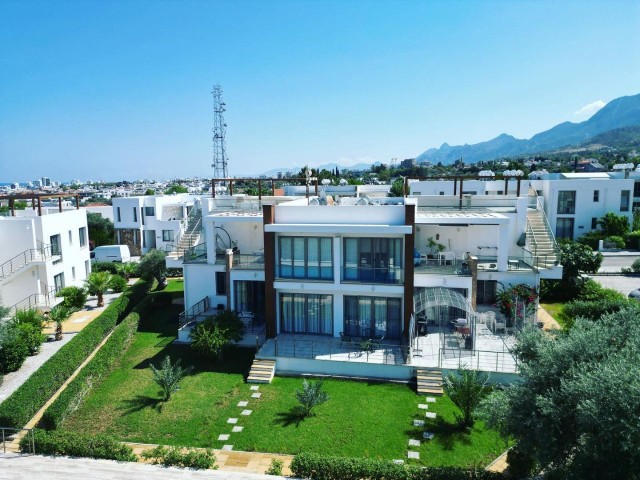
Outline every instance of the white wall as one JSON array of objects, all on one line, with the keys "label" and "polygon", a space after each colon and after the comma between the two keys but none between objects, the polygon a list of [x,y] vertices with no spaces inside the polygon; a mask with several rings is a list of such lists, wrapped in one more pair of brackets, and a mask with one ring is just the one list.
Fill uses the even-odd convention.
[{"label": "white wall", "polygon": [[215,276],[216,268],[212,265],[205,263],[201,264],[184,264],[183,268],[184,276],[185,311],[208,295],[211,305],[214,306],[218,303],[226,303],[226,297],[224,302],[216,301],[215,294],[216,283],[215,282]]},{"label": "white wall", "polygon": [[107,218],[113,222],[114,220],[114,210],[112,206],[89,206],[80,208],[83,209],[88,213],[96,213],[100,214],[103,218]]},{"label": "white wall", "polygon": [[[454,180],[412,181],[410,180],[409,185],[410,195],[440,195],[443,191],[445,196],[454,194]],[[477,195],[500,195],[504,194],[505,180],[493,180],[489,181],[477,180],[467,180],[463,182],[462,193],[469,193]],[[529,180],[522,179],[520,183],[520,195],[526,196],[529,188]],[[517,180],[509,180],[508,185],[508,194],[517,194]],[[460,183],[458,181],[456,194],[460,193]]]},{"label": "white wall", "polygon": [[280,224],[326,224],[369,225],[404,225],[405,219],[405,205],[389,205],[341,206],[293,206],[285,204],[278,206],[275,210],[275,223]]},{"label": "white wall", "polygon": [[36,232],[33,218],[9,217],[0,217],[0,264],[29,249],[36,248]]}]

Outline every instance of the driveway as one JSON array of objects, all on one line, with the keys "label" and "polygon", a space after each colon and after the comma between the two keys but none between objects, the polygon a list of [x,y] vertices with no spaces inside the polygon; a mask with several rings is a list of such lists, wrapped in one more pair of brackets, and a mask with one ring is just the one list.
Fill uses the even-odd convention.
[{"label": "driveway", "polygon": [[619,275],[594,275],[592,276],[588,276],[599,283],[604,287],[613,289],[627,296],[633,290],[640,288],[640,277],[635,277]]}]

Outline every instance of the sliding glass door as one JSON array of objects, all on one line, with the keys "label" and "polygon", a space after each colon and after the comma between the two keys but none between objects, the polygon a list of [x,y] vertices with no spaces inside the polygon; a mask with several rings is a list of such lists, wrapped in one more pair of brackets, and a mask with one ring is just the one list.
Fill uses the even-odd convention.
[{"label": "sliding glass door", "polygon": [[384,337],[390,339],[399,339],[402,333],[401,318],[401,299],[395,298],[360,296],[344,296],[344,333],[348,335],[366,337]]},{"label": "sliding glass door", "polygon": [[333,334],[333,295],[306,294],[280,293],[280,306],[281,328],[281,333],[299,333],[329,335]]}]

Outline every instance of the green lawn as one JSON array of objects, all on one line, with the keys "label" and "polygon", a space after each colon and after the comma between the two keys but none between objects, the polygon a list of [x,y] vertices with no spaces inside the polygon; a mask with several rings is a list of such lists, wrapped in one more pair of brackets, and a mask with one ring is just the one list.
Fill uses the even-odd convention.
[{"label": "green lawn", "polygon": [[558,318],[563,306],[564,306],[564,302],[559,302],[555,303],[540,303],[540,306],[544,308],[557,322]]},{"label": "green lawn", "polygon": [[[421,432],[411,425],[414,418],[426,418],[417,405],[423,399],[407,386],[397,384],[326,380],[325,387],[331,398],[327,403],[318,407],[315,416],[302,420],[296,414],[294,392],[303,383],[300,378],[276,377],[272,385],[260,385],[261,399],[252,399],[250,388],[243,380],[253,360],[254,350],[240,348],[227,351],[224,362],[208,362],[194,356],[188,346],[171,344],[176,337],[176,318],[182,307],[173,305],[145,316],[131,346],[114,372],[88,395],[81,407],[64,424],[65,429],[95,433],[102,432],[124,441],[218,448],[224,443],[233,443],[234,449],[293,454],[303,451],[346,456],[360,456],[389,459],[406,457],[408,438],[420,438]],[[486,430],[480,422],[470,433],[459,431],[454,420],[455,408],[445,396],[429,407],[438,414],[437,421],[427,420],[428,429],[437,434],[434,439],[423,443],[420,449],[422,464],[467,466],[488,463],[504,450],[504,443],[495,432]],[[166,403],[160,401],[159,389],[152,381],[149,363],[158,364],[167,353],[174,359],[180,358],[183,365],[194,365],[193,373],[182,381],[180,390]],[[240,433],[233,433],[230,442],[217,441],[218,434],[231,432],[232,425],[227,424],[228,417],[237,417],[244,430]],[[241,416],[238,401],[249,401],[250,416]]]}]

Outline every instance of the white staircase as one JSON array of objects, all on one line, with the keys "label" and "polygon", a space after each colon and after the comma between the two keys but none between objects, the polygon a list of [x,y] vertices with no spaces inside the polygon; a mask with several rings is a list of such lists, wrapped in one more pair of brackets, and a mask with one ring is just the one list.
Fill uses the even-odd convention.
[{"label": "white staircase", "polygon": [[247,379],[247,383],[271,383],[274,377],[275,373],[276,364],[274,360],[265,360],[255,359],[253,363]]},{"label": "white staircase", "polygon": [[424,368],[419,368],[415,370],[416,375],[417,391],[418,395],[443,395],[443,379],[441,370]]},{"label": "white staircase", "polygon": [[560,264],[560,252],[543,209],[542,204],[535,191],[530,189],[529,195],[532,200],[530,206],[533,204],[535,208],[528,208],[527,214],[526,247],[534,257],[534,266],[539,269],[550,269]]},{"label": "white staircase", "polygon": [[188,223],[183,234],[181,235],[177,244],[171,252],[167,254],[167,262],[172,263],[177,262],[181,263],[185,252],[198,243],[201,235],[201,228],[202,214],[200,209],[197,209],[193,215],[190,215]]}]

